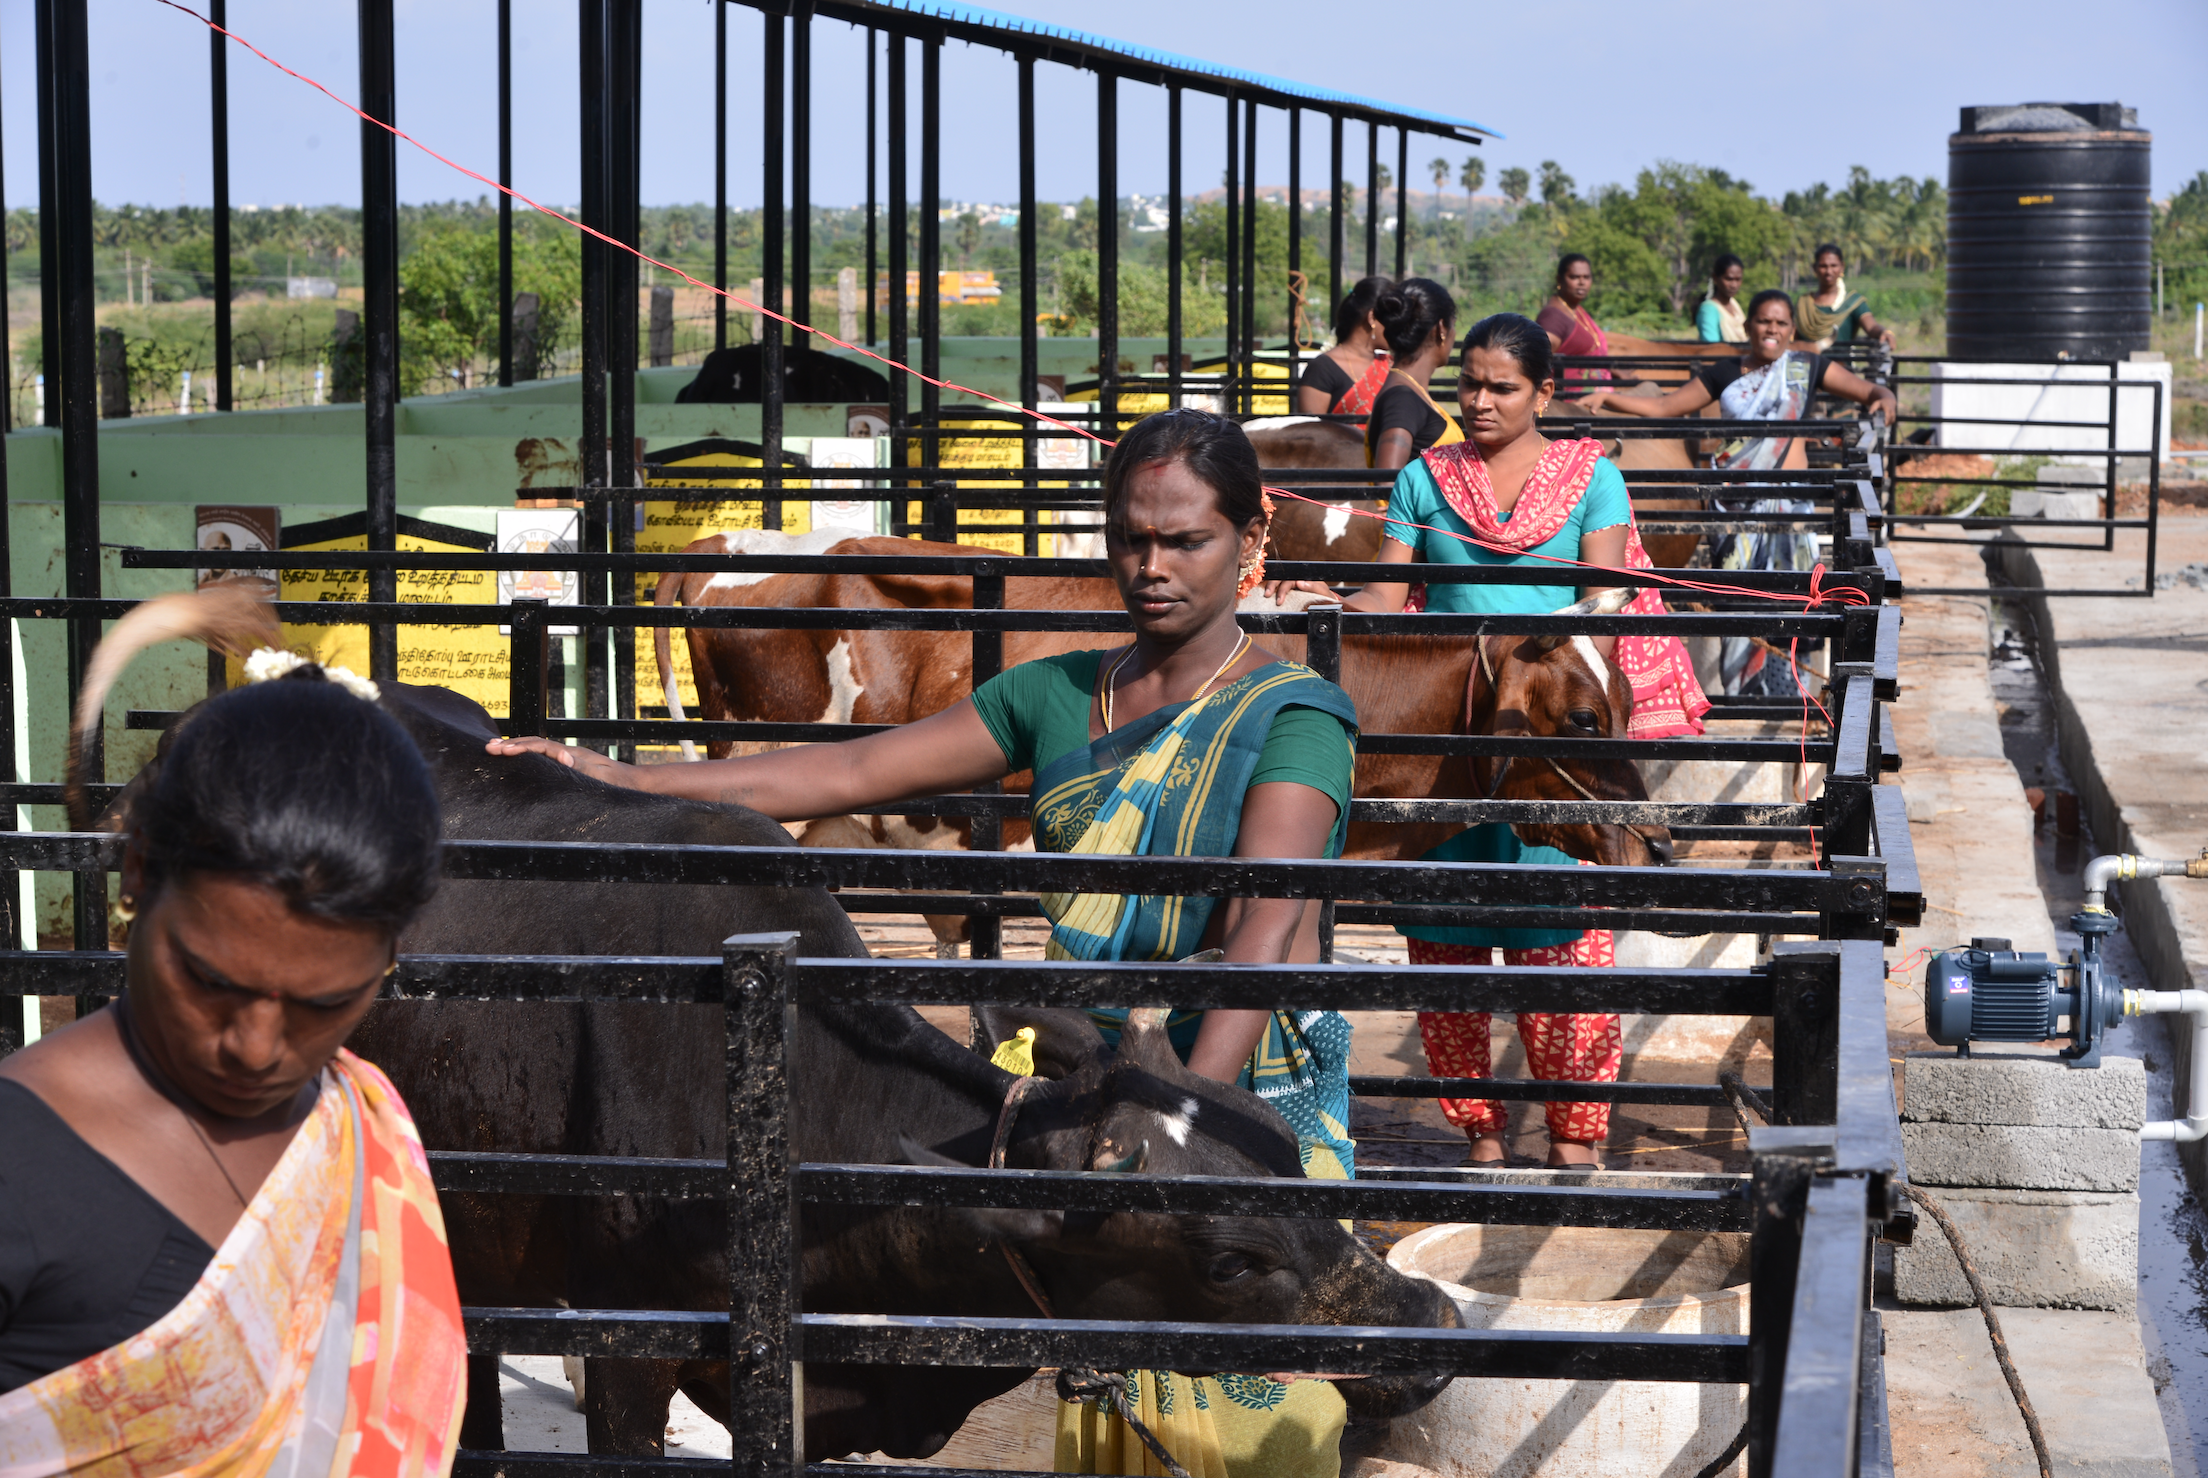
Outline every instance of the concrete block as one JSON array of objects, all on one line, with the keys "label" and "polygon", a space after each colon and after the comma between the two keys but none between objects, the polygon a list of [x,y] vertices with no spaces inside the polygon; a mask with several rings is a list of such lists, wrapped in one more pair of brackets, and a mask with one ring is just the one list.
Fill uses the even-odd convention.
[{"label": "concrete block", "polygon": [[[2129,1312],[2134,1308],[2137,1282],[2139,1201],[2138,1195],[1958,1188],[1938,1190],[1934,1197],[1956,1224],[1982,1281],[1997,1305],[2013,1307],[2080,1308]],[[1974,1298],[1944,1235],[1930,1217],[1921,1217],[1914,1244],[1894,1249],[1894,1292],[1901,1303],[1921,1307],[1955,1307],[1973,1304]]]},{"label": "concrete block", "polygon": [[2135,1131],[2112,1129],[1904,1122],[1901,1129],[1910,1179],[1918,1185],[2113,1192],[2136,1190],[2139,1177],[2139,1141]]},{"label": "concrete block", "polygon": [[2139,1058],[2104,1056],[2100,1069],[2075,1069],[2060,1061],[2056,1049],[2035,1044],[1995,1047],[1974,1045],[1969,1059],[1957,1057],[1951,1050],[1908,1053],[1902,1069],[1903,1118],[1908,1121],[1965,1124],[2095,1128],[2137,1130],[2146,1115],[2146,1076]]}]

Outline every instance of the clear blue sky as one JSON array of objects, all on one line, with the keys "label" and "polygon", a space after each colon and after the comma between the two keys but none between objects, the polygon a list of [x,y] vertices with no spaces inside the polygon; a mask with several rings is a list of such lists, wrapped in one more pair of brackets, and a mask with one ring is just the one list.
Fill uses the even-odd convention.
[{"label": "clear blue sky", "polygon": [[[2200,0],[2099,0],[2086,11],[2060,0],[1858,0],[1849,4],[1448,6],[1397,0],[1117,0],[1002,0],[1012,12],[1479,121],[1508,136],[1484,148],[1490,174],[1555,158],[1584,186],[1623,180],[1658,157],[1723,167],[1772,195],[1865,165],[1877,174],[1945,175],[1945,140],[1960,104],[2120,99],[2154,132],[2158,195],[2208,167],[2208,4]],[[105,202],[208,202],[207,31],[155,0],[90,0],[96,195]],[[358,203],[358,124],[333,104],[236,47],[231,48],[232,188],[235,203]],[[491,0],[398,0],[399,124],[485,173],[496,170],[495,7]],[[656,204],[712,198],[712,0],[649,0],[645,12],[644,201]],[[553,203],[578,195],[575,12],[572,0],[516,0],[516,185]],[[944,189],[949,198],[1007,200],[1015,194],[1012,65],[993,51],[946,47]],[[863,192],[863,51],[854,31],[816,20],[816,202],[855,203]],[[341,0],[229,0],[231,28],[348,98],[358,94],[353,8]],[[1093,78],[1047,65],[1041,69],[1042,197],[1074,199],[1094,188]],[[0,0],[0,110],[8,202],[36,197],[33,26],[30,0]],[[732,200],[758,200],[758,12],[730,5]],[[1121,188],[1152,193],[1164,188],[1162,92],[1122,84]],[[1190,99],[1186,177],[1192,189],[1218,182],[1224,129],[1216,100]],[[409,202],[476,195],[478,187],[402,145],[400,191]],[[1262,180],[1285,181],[1285,147],[1278,114],[1265,114],[1260,129]],[[1437,151],[1461,159],[1464,147],[1413,136],[1413,184]],[[1322,183],[1324,133],[1306,133],[1306,180]]]}]

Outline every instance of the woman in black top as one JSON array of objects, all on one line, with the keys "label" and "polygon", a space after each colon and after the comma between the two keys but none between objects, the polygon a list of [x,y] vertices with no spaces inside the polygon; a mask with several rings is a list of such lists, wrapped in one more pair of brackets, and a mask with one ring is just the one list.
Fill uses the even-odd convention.
[{"label": "woman in black top", "polygon": [[[405,1292],[421,1295],[409,1360],[457,1368],[465,1352],[441,1228],[428,1243],[365,1203],[337,1145],[351,1145],[352,1164],[378,1164],[376,1147],[413,1133],[381,1074],[339,1051],[393,969],[398,934],[436,888],[441,817],[422,756],[360,678],[271,651],[251,669],[272,675],[193,709],[129,793],[119,908],[130,929],[122,999],[0,1061],[0,1393],[35,1384],[66,1404],[73,1380],[122,1393],[166,1379],[171,1405],[192,1408],[197,1381],[223,1382],[180,1442],[222,1444],[239,1372],[185,1359],[162,1377],[163,1348],[221,1352],[219,1323],[255,1306],[251,1284],[287,1286],[280,1318],[307,1319],[344,1339],[273,1329],[255,1355],[347,1359],[356,1308],[344,1302],[344,1266],[357,1288],[400,1275],[386,1259],[406,1254]],[[282,1362],[263,1370],[267,1420],[292,1421],[304,1402],[308,1429],[344,1429],[346,1381],[290,1388]],[[285,1277],[283,1241],[298,1226],[345,1229],[347,1216],[365,1235],[348,1234],[329,1287]],[[400,1433],[415,1416],[442,1428],[461,1396],[427,1375],[404,1413],[369,1402],[359,1418]],[[140,607],[109,638],[124,649],[176,633],[179,596]],[[33,1441],[37,1413],[0,1403],[0,1439]],[[378,1187],[435,1200],[426,1177],[401,1173]],[[104,1440],[89,1415],[68,1446]],[[189,1292],[201,1314],[171,1319]]]},{"label": "woman in black top", "polygon": [[1394,285],[1390,278],[1374,276],[1361,279],[1337,305],[1334,321],[1335,344],[1307,362],[1296,392],[1296,412],[1306,415],[1342,414],[1359,416],[1369,411],[1387,372],[1387,350],[1373,312],[1380,296]]},{"label": "woman in black top", "polygon": [[1456,305],[1445,287],[1429,279],[1412,278],[1381,294],[1376,311],[1394,363],[1376,400],[1366,433],[1369,465],[1377,468],[1398,470],[1431,447],[1463,441],[1462,427],[1433,400],[1428,390],[1434,374],[1453,354]]}]

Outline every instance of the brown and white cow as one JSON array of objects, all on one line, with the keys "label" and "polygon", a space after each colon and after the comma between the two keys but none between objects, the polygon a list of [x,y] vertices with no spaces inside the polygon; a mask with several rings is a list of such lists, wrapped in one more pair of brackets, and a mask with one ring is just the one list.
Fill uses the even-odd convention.
[{"label": "brown and white cow", "polygon": [[[1484,637],[1493,682],[1474,688],[1481,641],[1469,637],[1351,636],[1343,641],[1342,683],[1356,704],[1365,733],[1466,734],[1469,707],[1478,732],[1531,736],[1624,737],[1632,700],[1626,677],[1585,639]],[[908,723],[948,707],[971,694],[971,637],[959,632],[691,628],[687,636],[704,718],[786,722]],[[1354,794],[1370,799],[1647,799],[1638,767],[1623,759],[1476,767],[1460,756],[1360,754]],[[760,575],[668,574],[659,581],[655,603],[824,609],[965,608],[971,604],[971,580],[955,575],[859,575],[811,573]],[[1670,839],[1660,827],[1520,826],[1521,836],[1603,865],[1642,865],[1667,859]],[[1119,594],[1108,579],[1009,578],[1005,604],[1013,609],[1118,610]],[[1413,859],[1462,828],[1456,823],[1352,823],[1345,856],[1373,860]],[[867,823],[877,845],[957,846],[966,834],[962,823],[921,818],[873,818]],[[1006,632],[1003,639],[1005,666],[1115,642],[1096,633]],[[827,553],[876,556],[981,555],[974,547],[887,538],[856,538],[834,544]],[[792,552],[812,538],[747,531],[701,538],[684,553]],[[671,715],[681,716],[667,630],[659,628],[654,639]],[[1301,636],[1260,636],[1263,646],[1292,661],[1305,655]],[[840,827],[807,844],[853,845],[849,831]],[[1032,778],[1025,771],[1005,782],[1011,792],[1025,792]],[[1026,824],[1007,822],[1007,843],[1025,841]]]}]

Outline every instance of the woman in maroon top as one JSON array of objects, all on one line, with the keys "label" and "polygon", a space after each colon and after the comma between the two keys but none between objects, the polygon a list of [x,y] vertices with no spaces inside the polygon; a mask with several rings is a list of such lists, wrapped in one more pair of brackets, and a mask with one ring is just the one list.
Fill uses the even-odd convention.
[{"label": "woman in maroon top", "polygon": [[[1556,352],[1570,356],[1608,356],[1607,335],[1584,306],[1592,290],[1593,278],[1590,260],[1580,253],[1568,253],[1559,260],[1554,292],[1535,320],[1547,334]],[[1583,381],[1606,381],[1611,377],[1603,370],[1564,369],[1559,382],[1565,384]]]}]

